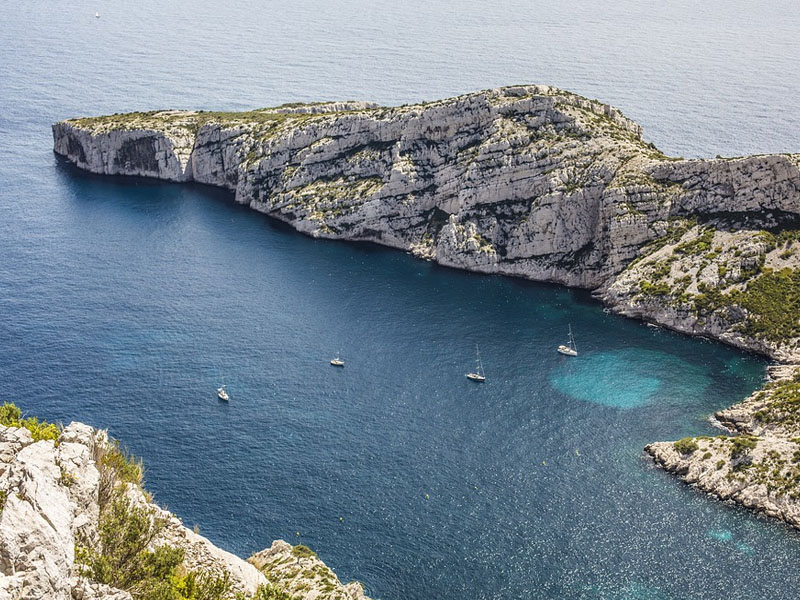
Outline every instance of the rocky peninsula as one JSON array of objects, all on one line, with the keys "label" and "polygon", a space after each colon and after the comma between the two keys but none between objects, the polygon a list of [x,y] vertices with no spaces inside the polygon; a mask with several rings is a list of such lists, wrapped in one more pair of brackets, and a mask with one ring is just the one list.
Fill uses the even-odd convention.
[{"label": "rocky peninsula", "polygon": [[683,478],[686,482],[723,500],[729,500],[779,519],[800,529],[800,368],[792,365],[770,367],[771,381],[763,389],[756,392],[739,404],[716,413],[713,417],[734,435],[704,436],[683,439],[675,442],[659,442],[648,445],[645,449],[661,467]]},{"label": "rocky peninsula", "polygon": [[[96,173],[146,176],[176,182],[193,181],[231,189],[236,200],[315,237],[376,242],[444,265],[484,273],[497,273],[589,289],[613,311],[693,335],[705,336],[788,363],[800,363],[800,153],[688,161],[667,156],[642,138],[642,128],[609,105],[550,86],[510,86],[417,105],[383,107],[363,102],[299,104],[236,113],[169,110],[74,119],[53,124],[54,150],[81,168]],[[685,453],[668,444],[647,447],[660,463],[703,488],[773,514],[797,514],[795,488],[767,485],[767,494],[729,493],[731,478],[747,471],[741,457],[749,452],[726,452],[728,442],[693,441],[703,449]],[[759,464],[761,451],[778,453],[784,467],[796,464],[794,442],[757,443],[752,464]],[[780,429],[741,418],[734,429],[750,438]],[[686,461],[728,461],[710,477],[699,477]],[[753,417],[775,388],[767,387],[757,401],[749,399],[737,409]],[[793,399],[784,410],[800,405],[800,390],[777,386]],[[772,509],[770,503],[777,493],[794,508]]]},{"label": "rocky peninsula", "polygon": [[199,533],[185,527],[176,516],[157,505],[142,485],[142,466],[103,431],[75,422],[64,428],[23,417],[17,407],[7,404],[0,406],[0,600],[318,600],[368,600],[359,582],[343,585],[333,572],[309,549],[277,540],[270,547],[244,560],[217,547]]}]

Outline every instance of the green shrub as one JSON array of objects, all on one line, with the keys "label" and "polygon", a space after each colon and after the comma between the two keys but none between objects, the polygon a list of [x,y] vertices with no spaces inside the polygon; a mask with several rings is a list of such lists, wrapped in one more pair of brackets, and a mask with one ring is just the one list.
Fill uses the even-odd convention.
[{"label": "green shrub", "polygon": [[106,506],[114,495],[115,489],[122,484],[131,483],[142,486],[144,469],[142,462],[131,454],[127,449],[120,446],[118,442],[115,440],[110,442],[108,447],[103,450],[97,462],[101,476],[99,488],[99,501],[101,509]]},{"label": "green shrub", "polygon": [[704,460],[706,460],[712,457],[712,453],[710,452],[705,452],[702,458]]},{"label": "green shrub", "polygon": [[647,280],[642,280],[640,283],[640,289],[643,294],[651,296],[665,296],[670,294],[672,290],[668,283],[661,281],[653,283]]},{"label": "green shrub", "polygon": [[758,277],[748,282],[747,287],[742,291],[735,291],[729,295],[729,303],[737,304],[748,311],[749,315],[744,328],[746,334],[774,341],[779,341],[800,335],[800,271],[787,268],[776,271],[765,268]]},{"label": "green shrub", "polygon": [[142,462],[131,454],[127,448],[122,448],[117,441],[113,441],[103,455],[101,459],[101,466],[106,469],[113,471],[116,477],[120,482],[141,485],[144,471]]},{"label": "green shrub", "polygon": [[78,561],[85,566],[81,573],[96,581],[129,591],[133,594],[145,588],[151,579],[161,579],[172,574],[174,570],[183,560],[183,551],[166,547],[161,547],[153,551],[147,549],[163,528],[164,520],[152,516],[146,508],[136,506],[120,492],[111,502],[104,510],[99,523],[100,552],[89,549],[81,549],[78,554]]},{"label": "green shrub", "polygon": [[60,434],[60,429],[57,425],[49,423],[45,421],[40,421],[35,417],[22,418],[21,409],[12,403],[4,403],[0,408],[0,424],[9,427],[24,427],[30,431],[34,441],[49,440],[56,441]]},{"label": "green shrub", "polygon": [[101,515],[99,530],[99,550],[81,546],[76,547],[76,561],[81,565],[80,574],[93,580],[130,592],[135,600],[223,600],[231,597],[231,584],[228,576],[218,577],[209,573],[193,571],[181,574],[181,565],[184,559],[183,549],[163,544],[151,550],[151,546],[165,525],[165,519],[155,516],[148,508],[135,505],[119,490]]},{"label": "green shrub", "polygon": [[192,571],[181,577],[174,577],[172,581],[173,590],[178,594],[175,598],[191,600],[214,600],[226,598],[230,597],[231,585],[228,573],[221,577],[205,572]]},{"label": "green shrub", "polygon": [[675,253],[693,256],[699,255],[704,253],[711,249],[711,246],[715,233],[714,229],[708,228],[703,231],[697,238],[679,244],[675,249]]},{"label": "green shrub", "polygon": [[716,469],[719,470],[723,468],[725,466],[726,462],[724,459],[721,459],[717,461],[716,465]]},{"label": "green shrub", "polygon": [[277,588],[271,585],[260,585],[252,600],[295,600],[295,598],[285,591]]},{"label": "green shrub", "polygon": [[30,431],[34,441],[49,440],[56,441],[61,433],[60,428],[54,424],[43,421],[39,421],[36,417],[30,417],[21,421],[21,425]]},{"label": "green shrub", "polygon": [[317,555],[305,545],[297,545],[292,547],[292,554],[296,557],[300,558],[309,557],[313,557]]},{"label": "green shrub", "polygon": [[757,438],[745,435],[733,438],[732,443],[731,457],[733,458],[747,454],[750,450],[755,449],[758,441]]},{"label": "green shrub", "polygon": [[18,427],[21,420],[21,409],[12,403],[4,403],[0,408],[0,424],[9,427]]},{"label": "green shrub", "polygon": [[699,447],[693,438],[687,437],[680,440],[676,441],[673,445],[676,451],[682,454],[690,454],[697,450]]},{"label": "green shrub", "polygon": [[800,431],[800,383],[791,380],[769,383],[757,398],[760,402],[766,400],[765,405],[753,414],[755,421],[766,424],[775,424],[791,430]]}]

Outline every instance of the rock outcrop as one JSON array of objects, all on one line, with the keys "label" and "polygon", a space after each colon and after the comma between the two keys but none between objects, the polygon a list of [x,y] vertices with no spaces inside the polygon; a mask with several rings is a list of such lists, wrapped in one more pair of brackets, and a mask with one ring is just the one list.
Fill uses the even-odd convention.
[{"label": "rock outcrop", "polygon": [[[183,554],[182,569],[228,579],[230,590],[226,597],[252,598],[261,585],[290,592],[292,598],[314,600],[340,598],[351,600],[366,600],[359,584],[343,585],[322,562],[314,557],[314,577],[307,577],[303,569],[290,580],[273,575],[279,571],[262,572],[262,560],[246,561],[213,545],[208,539],[186,528],[177,517],[154,504],[141,487],[132,483],[109,481],[103,458],[116,447],[103,432],[79,423],[71,423],[57,438],[37,441],[25,427],[0,427],[0,600],[133,600],[130,593],[92,580],[82,571],[75,547],[97,545],[105,484],[122,485],[128,498],[153,518],[164,522],[164,527],[150,545],[154,548],[166,545],[180,549]],[[294,548],[279,540],[271,546],[291,555]]]},{"label": "rock outcrop", "polygon": [[283,540],[276,540],[271,547],[254,554],[248,560],[267,576],[273,584],[285,590],[292,595],[310,600],[367,600],[362,585],[358,582],[353,582],[343,585],[336,576],[311,550],[304,546],[292,546]]},{"label": "rock outcrop", "polygon": [[[704,269],[689,270],[688,286],[665,278],[656,288],[641,289],[642,271],[630,271],[630,266],[677,230],[692,236],[698,223],[722,232],[740,232],[735,241],[754,245],[762,231],[792,230],[800,217],[800,155],[774,155],[732,159],[686,160],[668,158],[641,138],[641,127],[610,106],[547,86],[517,86],[479,92],[436,102],[392,108],[354,102],[287,106],[240,113],[165,111],[68,120],[53,125],[55,151],[84,169],[97,173],[137,175],[175,181],[196,181],[234,190],[236,201],[287,222],[300,231],[320,237],[370,241],[405,250],[441,264],[486,273],[498,273],[592,289],[614,310],[660,323],[679,330],[708,336],[784,359],[800,359],[798,330],[778,338],[751,326],[757,308],[696,303],[699,282],[716,282]],[[721,283],[741,289],[758,273],[745,270],[735,282],[730,277],[736,271],[732,263]],[[782,252],[795,254],[794,244]],[[675,246],[689,239],[674,238]]]}]

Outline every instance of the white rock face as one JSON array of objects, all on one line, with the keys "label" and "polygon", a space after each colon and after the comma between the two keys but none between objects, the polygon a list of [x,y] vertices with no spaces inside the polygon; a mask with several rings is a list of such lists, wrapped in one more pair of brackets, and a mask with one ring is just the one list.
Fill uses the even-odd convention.
[{"label": "white rock face", "polygon": [[[0,487],[6,494],[5,503],[0,514],[0,572],[5,576],[21,576],[21,598],[40,598],[67,599],[71,596],[70,580],[74,557],[75,542],[72,527],[74,508],[64,487],[59,484],[61,474],[52,440],[27,444],[18,451],[3,474]],[[19,438],[19,433],[4,427],[0,435],[4,446],[8,438]]]},{"label": "white rock face", "polygon": [[272,584],[286,590],[290,595],[308,600],[369,600],[365,595],[363,587],[358,581],[342,584],[334,573],[313,553],[301,546],[294,547],[282,540],[275,540],[271,547],[254,554],[248,560],[267,575]]},{"label": "white rock face", "polygon": [[800,155],[771,155],[735,159],[671,160],[641,139],[641,127],[610,106],[546,86],[518,86],[485,91],[422,105],[391,108],[355,103],[328,103],[254,111],[238,115],[171,111],[64,121],[53,125],[55,150],[82,168],[96,173],[142,175],[174,181],[192,180],[233,190],[237,201],[279,219],[312,236],[378,242],[448,266],[487,273],[497,273],[593,289],[613,308],[688,332],[700,333],[780,358],[800,359],[800,352],[736,335],[727,321],[704,323],[682,317],[669,302],[640,302],[636,278],[617,279],[648,242],[665,235],[674,219],[688,217],[744,222],[752,231],[789,224],[800,215]]},{"label": "white rock face", "polygon": [[[131,600],[130,593],[81,578],[75,560],[75,542],[92,544],[96,540],[99,517],[99,490],[101,478],[96,459],[109,445],[107,434],[80,423],[71,423],[61,434],[55,445],[52,440],[35,442],[27,429],[0,426],[0,526],[0,600]],[[228,575],[234,592],[252,596],[259,586],[271,583],[254,565],[213,545],[208,539],[186,528],[177,517],[150,502],[143,490],[134,484],[128,484],[128,495],[139,505],[166,520],[166,525],[153,545],[170,544],[183,549],[185,554],[183,566],[188,570],[200,570],[219,576]],[[298,598],[317,598],[299,593]],[[351,597],[361,600],[364,595]]]}]

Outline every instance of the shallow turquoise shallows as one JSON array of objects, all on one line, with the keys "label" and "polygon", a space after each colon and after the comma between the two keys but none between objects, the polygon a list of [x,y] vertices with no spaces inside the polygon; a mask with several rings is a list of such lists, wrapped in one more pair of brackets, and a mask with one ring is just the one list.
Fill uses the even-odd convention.
[{"label": "shallow turquoise shallows", "polygon": [[[704,496],[654,468],[641,449],[648,442],[714,431],[706,417],[760,386],[766,362],[716,344],[686,338],[604,313],[586,292],[449,270],[374,246],[311,240],[233,203],[226,192],[197,186],[87,176],[56,159],[51,152],[50,121],[77,115],[176,107],[242,109],[300,100],[359,98],[399,104],[518,82],[549,83],[612,102],[643,123],[648,138],[670,153],[688,156],[800,150],[800,18],[792,2],[587,2],[336,2],[141,2],[57,3],[34,0],[0,6],[0,379],[5,398],[44,418],[105,426],[146,461],[148,486],[159,500],[218,544],[245,557],[279,537],[311,546],[342,578],[363,580],[373,598],[385,600],[558,599],[789,600],[800,590],[800,535],[782,526]],[[480,347],[488,382],[469,382],[476,342]],[[556,354],[571,325],[581,354],[575,359]],[[215,390],[224,381],[232,402],[219,403]],[[338,370],[328,363],[339,350],[347,366]]]}]

